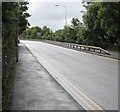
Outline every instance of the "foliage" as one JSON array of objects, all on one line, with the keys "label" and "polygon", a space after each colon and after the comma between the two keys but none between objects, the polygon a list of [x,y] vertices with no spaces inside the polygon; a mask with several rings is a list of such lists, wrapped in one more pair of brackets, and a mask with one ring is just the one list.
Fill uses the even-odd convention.
[{"label": "foliage", "polygon": [[[78,18],[73,18],[70,26],[64,26],[64,29],[61,29],[53,33],[49,33],[50,29],[46,27],[42,28],[40,28],[39,32],[40,32],[43,34],[39,37],[37,37],[35,32],[34,36],[32,36],[33,32],[31,31],[35,28],[26,29],[28,30],[24,32],[21,37],[24,38],[33,38],[46,39],[58,41],[77,43],[81,44],[92,45],[101,47],[105,49],[110,49],[114,48],[119,49],[120,47],[120,39],[118,35],[119,30],[120,32],[119,25],[120,19],[117,18],[120,16],[119,8],[118,10],[120,3],[112,2],[114,3],[106,2],[93,2],[91,3],[83,3],[83,5],[86,9],[86,12],[83,12],[83,23],[80,22]],[[29,32],[30,30],[31,34],[27,32]]]},{"label": "foliage", "polygon": [[10,99],[12,94],[12,88],[15,71],[16,54],[17,50],[17,46],[16,41],[15,41],[19,32],[19,34],[23,32],[23,30],[25,30],[28,25],[28,21],[25,19],[30,15],[26,13],[23,13],[27,10],[27,6],[25,6],[29,3],[23,2],[24,3],[12,2],[3,2],[2,5],[2,60],[3,58],[2,65],[3,69],[2,70],[2,79],[3,77],[2,84],[3,95],[2,98],[2,109],[4,110],[8,110],[9,108]]},{"label": "foliage", "polygon": [[94,2],[96,3],[91,3],[85,6],[87,10],[87,13],[83,15],[84,24],[85,24],[87,28],[86,31],[88,32],[86,36],[87,40],[88,43],[94,45],[99,46],[105,48],[105,49],[110,48],[113,46],[117,46],[116,47],[120,46],[120,42],[119,40],[118,33],[120,29],[119,30],[119,26],[118,22],[119,20],[118,18],[120,14],[118,7],[119,7],[119,3],[113,2],[115,3],[98,2]]},{"label": "foliage", "polygon": [[[47,36],[49,35],[50,38],[50,34],[52,34],[52,31],[49,27],[48,29],[45,25],[43,28],[41,28],[37,26],[35,27],[33,27],[26,30],[21,34],[20,38],[33,39],[39,39],[37,38],[41,39],[45,39],[48,38]],[[41,37],[40,35],[38,38],[37,33],[41,33]]]}]

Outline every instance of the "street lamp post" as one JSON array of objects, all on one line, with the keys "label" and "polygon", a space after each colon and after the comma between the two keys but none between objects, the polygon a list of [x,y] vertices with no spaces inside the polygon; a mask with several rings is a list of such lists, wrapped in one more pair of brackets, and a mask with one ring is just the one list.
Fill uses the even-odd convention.
[{"label": "street lamp post", "polygon": [[64,7],[65,9],[65,26],[67,26],[67,7],[64,5],[56,5],[54,6],[60,7]]},{"label": "street lamp post", "polygon": [[65,37],[67,42],[67,6],[65,5],[56,5],[54,6],[60,7],[64,7],[65,9],[65,22],[66,30],[66,34]]}]

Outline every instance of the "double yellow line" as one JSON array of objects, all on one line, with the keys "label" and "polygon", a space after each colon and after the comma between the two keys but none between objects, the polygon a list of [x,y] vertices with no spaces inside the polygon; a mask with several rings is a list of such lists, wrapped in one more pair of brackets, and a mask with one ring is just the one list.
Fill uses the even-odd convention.
[{"label": "double yellow line", "polygon": [[102,110],[100,111],[105,112],[104,109],[97,104],[82,92],[75,87],[69,82],[59,75],[58,74],[53,68],[53,67],[44,61],[44,59],[38,55],[37,54],[37,59],[46,69],[52,76],[53,77],[57,80],[59,84],[61,84],[70,94],[69,90],[74,94],[73,96],[72,94],[73,98],[75,94],[75,96],[81,101],[82,101],[83,104],[89,108],[89,110],[94,110],[92,111],[98,110]]},{"label": "double yellow line", "polygon": [[[90,99],[88,96],[86,96],[84,93],[77,89],[76,87],[74,87],[72,84],[68,82],[67,80],[65,80],[65,79],[58,75],[53,69],[51,69],[53,73],[52,75],[59,83],[62,83],[62,86],[64,84],[68,89],[71,90],[74,95],[77,96],[84,104],[90,108],[90,110],[102,110],[103,111],[104,109],[94,102],[95,102]],[[94,105],[96,108],[92,107],[88,102],[92,103],[92,105]],[[84,100],[84,98],[88,100],[88,102]],[[84,97],[84,98],[81,98]],[[55,75],[55,74],[57,74]],[[83,96],[81,97],[81,96]],[[53,75],[54,74],[54,75]]]},{"label": "double yellow line", "polygon": [[[84,103],[85,107],[89,108],[89,110],[96,111],[94,110],[99,110],[103,112],[105,112],[105,111],[102,107],[97,104],[91,99],[87,96],[81,91],[79,90],[75,87],[69,82],[61,76],[54,70],[52,66],[47,63],[46,62],[43,58],[38,55],[38,53],[34,52],[34,49],[31,50],[31,51],[34,56],[35,56],[39,63],[40,62],[46,69],[58,82],[60,84],[72,95],[74,99],[75,99],[76,96],[78,100],[79,98],[79,101],[81,101],[83,105]],[[70,91],[73,93],[73,94],[70,93]],[[80,105],[80,102],[78,102],[79,103]]]}]

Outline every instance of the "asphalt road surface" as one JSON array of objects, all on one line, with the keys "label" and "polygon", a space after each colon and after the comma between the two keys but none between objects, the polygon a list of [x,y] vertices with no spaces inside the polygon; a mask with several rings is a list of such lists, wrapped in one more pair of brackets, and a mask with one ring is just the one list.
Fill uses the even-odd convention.
[{"label": "asphalt road surface", "polygon": [[69,49],[45,43],[33,41],[27,41],[23,40],[20,42],[22,42],[26,45],[36,58],[41,60],[41,63],[44,62],[43,64],[45,68],[49,71],[55,71],[52,73],[56,73],[56,79],[63,81],[64,85],[70,89],[67,90],[73,94],[74,94],[75,98],[80,100],[78,101],[85,109],[90,110],[103,110],[101,109],[110,110],[118,110],[118,61],[113,59],[98,56],[82,52]]}]

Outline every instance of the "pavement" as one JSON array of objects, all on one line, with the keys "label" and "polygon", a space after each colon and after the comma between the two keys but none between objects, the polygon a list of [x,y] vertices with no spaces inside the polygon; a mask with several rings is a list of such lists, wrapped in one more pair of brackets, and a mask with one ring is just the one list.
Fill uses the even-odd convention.
[{"label": "pavement", "polygon": [[13,94],[11,104],[11,110],[84,110],[73,98],[71,95],[66,92],[61,85],[57,83],[57,82],[36,59],[23,43],[20,43],[19,46],[19,61],[16,66],[16,72],[14,84]]},{"label": "pavement", "polygon": [[23,40],[25,41],[20,41],[22,42],[27,46],[34,55],[39,62],[45,67],[50,74],[58,80],[58,82],[62,83],[62,85],[79,103],[83,107],[87,110],[104,110],[102,109],[109,110],[117,110],[118,108],[118,61],[119,60],[106,57],[100,56],[95,55],[78,51],[57,46],[41,42]]}]

